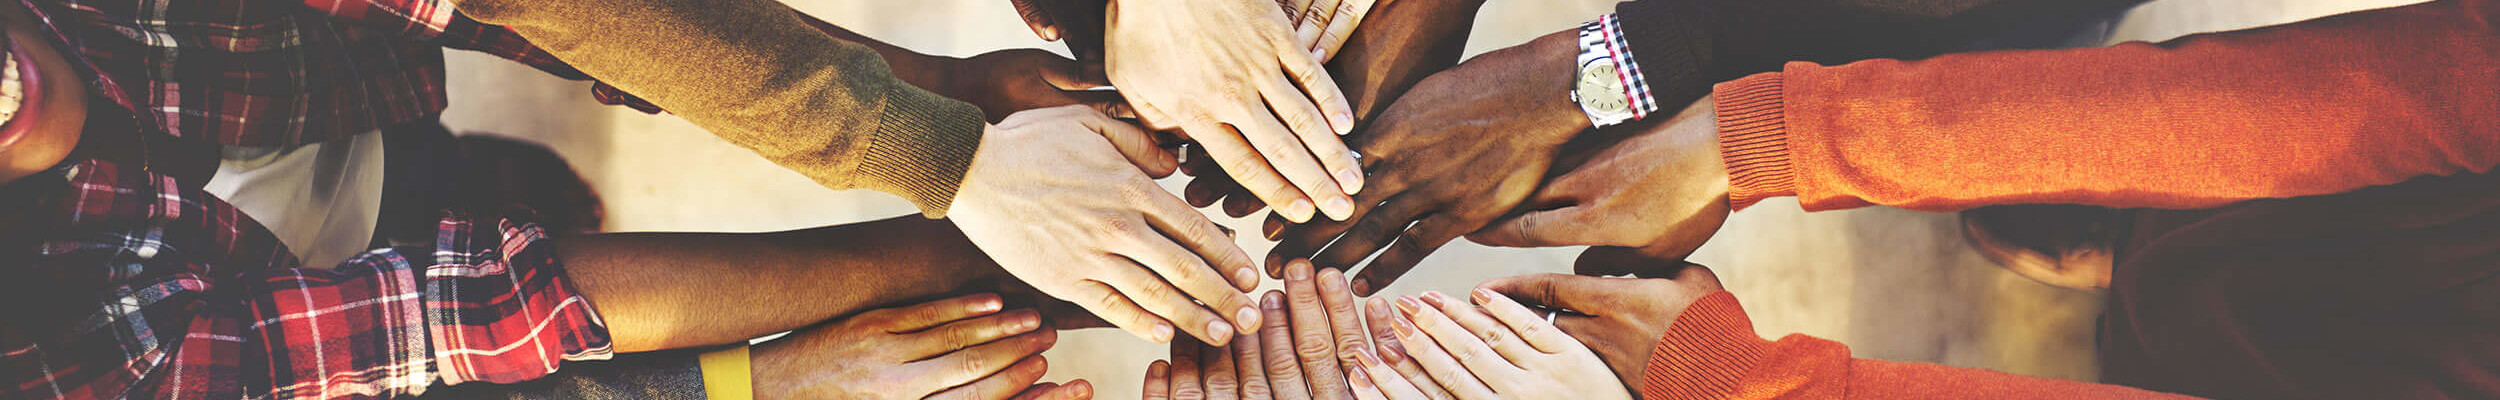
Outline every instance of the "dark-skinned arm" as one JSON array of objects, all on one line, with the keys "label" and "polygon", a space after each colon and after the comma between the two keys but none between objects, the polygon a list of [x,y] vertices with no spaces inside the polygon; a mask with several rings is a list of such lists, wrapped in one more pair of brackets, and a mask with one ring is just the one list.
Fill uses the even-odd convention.
[{"label": "dark-skinned arm", "polygon": [[949,222],[907,216],[871,222],[784,232],[749,234],[677,233],[606,234],[560,239],[557,251],[572,285],[599,310],[620,353],[724,344],[793,329],[874,307],[933,297],[968,289],[975,279],[1004,275]]}]

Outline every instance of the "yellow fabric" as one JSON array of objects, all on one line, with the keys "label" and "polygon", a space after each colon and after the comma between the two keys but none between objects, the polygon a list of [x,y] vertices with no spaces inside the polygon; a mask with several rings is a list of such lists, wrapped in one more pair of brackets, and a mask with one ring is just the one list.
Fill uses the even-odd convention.
[{"label": "yellow fabric", "polygon": [[[797,12],[775,0],[452,0],[462,13],[482,22],[506,26],[585,73],[645,99],[740,146],[835,189],[866,188],[897,194],[913,201],[928,217],[943,217],[987,126],[979,108],[917,88],[895,77],[883,59],[869,47],[836,39],[806,24]],[[649,160],[653,162],[702,162],[698,160]]]},{"label": "yellow fabric", "polygon": [[702,372],[707,399],[716,400],[754,400],[751,366],[750,346],[739,345],[720,350],[707,352],[699,356],[699,365]]}]

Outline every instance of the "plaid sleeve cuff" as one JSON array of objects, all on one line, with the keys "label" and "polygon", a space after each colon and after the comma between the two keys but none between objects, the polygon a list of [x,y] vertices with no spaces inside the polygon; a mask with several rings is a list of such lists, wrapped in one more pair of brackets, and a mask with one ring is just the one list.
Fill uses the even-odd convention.
[{"label": "plaid sleeve cuff", "polygon": [[431,340],[434,365],[444,384],[455,385],[470,382],[510,383],[539,378],[555,371],[561,362],[571,360],[606,360],[614,354],[604,323],[587,301],[568,286],[544,234],[537,225],[503,219],[493,228],[473,226],[474,221],[456,217],[444,219],[434,264],[424,274],[426,323]]}]

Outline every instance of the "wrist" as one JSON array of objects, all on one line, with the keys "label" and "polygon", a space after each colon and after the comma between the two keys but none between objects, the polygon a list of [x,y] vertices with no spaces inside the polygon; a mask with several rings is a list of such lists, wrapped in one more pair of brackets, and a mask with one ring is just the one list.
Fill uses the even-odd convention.
[{"label": "wrist", "polygon": [[1551,131],[1562,134],[1560,139],[1567,139],[1579,133],[1594,128],[1592,122],[1572,98],[1571,93],[1576,82],[1577,70],[1576,58],[1578,53],[1576,29],[1539,36],[1523,46],[1531,59],[1528,71],[1530,80],[1538,82],[1542,89],[1532,98],[1536,99],[1530,112],[1542,116],[1557,128]]}]

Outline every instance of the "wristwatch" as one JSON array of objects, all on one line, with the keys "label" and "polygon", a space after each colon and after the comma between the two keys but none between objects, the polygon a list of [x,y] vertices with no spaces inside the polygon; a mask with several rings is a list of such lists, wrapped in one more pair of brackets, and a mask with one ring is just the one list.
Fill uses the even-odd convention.
[{"label": "wristwatch", "polygon": [[1583,25],[1581,29],[1574,88],[1571,92],[1572,99],[1590,119],[1593,127],[1602,128],[1638,120],[1655,109],[1655,105],[1648,100],[1646,87],[1621,38],[1620,27],[1612,13]]}]

